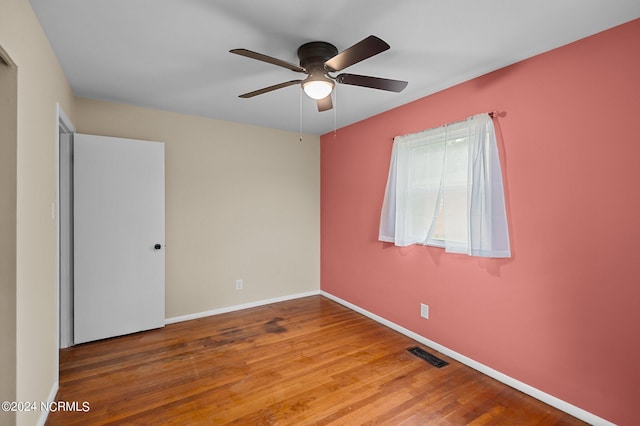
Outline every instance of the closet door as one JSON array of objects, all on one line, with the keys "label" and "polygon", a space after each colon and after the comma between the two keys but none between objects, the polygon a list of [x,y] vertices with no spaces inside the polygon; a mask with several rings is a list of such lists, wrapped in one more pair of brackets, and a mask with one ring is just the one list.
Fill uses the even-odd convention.
[{"label": "closet door", "polygon": [[164,326],[164,143],[77,134],[74,138],[74,218],[74,343],[81,343]]}]

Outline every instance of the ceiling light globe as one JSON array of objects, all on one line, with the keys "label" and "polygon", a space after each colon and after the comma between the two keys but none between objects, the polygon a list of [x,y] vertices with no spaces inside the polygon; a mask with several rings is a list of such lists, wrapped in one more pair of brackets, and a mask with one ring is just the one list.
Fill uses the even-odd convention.
[{"label": "ceiling light globe", "polygon": [[304,83],[303,88],[304,92],[311,98],[315,100],[323,99],[328,96],[331,92],[334,86],[333,82],[325,80],[312,80]]}]

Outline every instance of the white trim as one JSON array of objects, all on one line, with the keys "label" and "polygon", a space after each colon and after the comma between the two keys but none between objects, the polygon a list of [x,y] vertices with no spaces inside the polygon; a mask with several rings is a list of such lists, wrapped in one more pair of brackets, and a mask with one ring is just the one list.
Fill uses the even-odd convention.
[{"label": "white trim", "polygon": [[596,426],[615,426],[615,424],[608,421],[571,404],[500,372],[452,350],[390,321],[342,299],[321,289],[320,294],[340,304],[398,332],[427,346],[480,372],[543,402],[590,424]]},{"label": "white trim", "polygon": [[197,313],[167,318],[165,320],[165,324],[170,324],[185,321],[201,318],[209,316],[232,312],[255,307],[301,298],[317,295],[321,295],[320,290],[315,290],[307,292],[294,294],[275,298],[262,300],[253,302],[221,308],[211,310]]},{"label": "white trim", "polygon": [[[59,178],[60,168],[59,148],[60,140],[60,129],[67,133],[71,133],[75,132],[75,128],[59,103],[56,103],[56,118],[54,156],[54,173],[55,187],[56,191],[52,210],[54,217],[56,232],[56,243],[55,247],[56,255],[55,301],[57,316],[56,327],[55,376],[55,381],[51,392],[49,396],[48,402],[54,401],[58,388],[59,367],[60,331],[60,222],[59,218],[60,210],[60,182]],[[42,413],[38,424],[44,425],[47,417],[48,413]]]},{"label": "white trim", "polygon": [[66,133],[75,133],[76,129],[64,111],[61,107],[59,103],[57,103],[58,123],[62,125],[65,134]]},{"label": "white trim", "polygon": [[[58,379],[54,383],[52,388],[47,399],[47,407],[50,407],[55,400],[55,399],[59,386]],[[40,416],[36,425],[39,426],[44,426],[48,417],[49,411],[47,410],[42,410]],[[37,407],[40,408],[42,407]]]},{"label": "white trim", "polygon": [[[60,296],[59,292],[60,286],[60,197],[60,154],[59,150],[60,144],[60,134],[61,128],[64,133],[75,133],[76,130],[73,124],[64,111],[58,101],[56,104],[56,120],[55,135],[54,158],[54,177],[56,193],[54,200],[55,205],[52,210],[56,226],[56,302],[58,315],[56,335],[57,345],[57,349],[60,349]],[[56,378],[59,373],[56,370]],[[58,365],[58,359],[55,364]]]}]

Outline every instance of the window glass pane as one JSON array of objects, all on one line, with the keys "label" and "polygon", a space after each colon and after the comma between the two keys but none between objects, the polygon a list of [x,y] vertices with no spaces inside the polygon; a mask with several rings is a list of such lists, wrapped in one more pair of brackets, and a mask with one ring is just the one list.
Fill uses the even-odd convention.
[{"label": "window glass pane", "polygon": [[[428,243],[433,244],[441,245],[444,243],[445,235],[445,230],[443,217],[444,211],[442,202],[439,203],[438,210],[438,216],[436,220],[431,240]],[[437,239],[439,241],[433,241]]]},{"label": "window glass pane", "polygon": [[448,187],[445,191],[443,199],[443,208],[445,220],[444,229],[446,240],[450,242],[458,242],[466,245],[467,239],[467,194],[466,187]]},{"label": "window glass pane", "polygon": [[466,244],[468,238],[467,233],[467,210],[468,206],[467,197],[468,167],[468,153],[469,149],[468,145],[469,141],[468,137],[460,137],[447,141],[446,157],[444,169],[444,179],[442,202],[444,222],[444,238],[448,242],[454,242]]},{"label": "window glass pane", "polygon": [[442,142],[416,144],[412,149],[409,185],[410,199],[410,214],[408,227],[411,237],[417,241],[424,243],[435,212],[442,173],[445,150],[445,143],[443,139]]}]

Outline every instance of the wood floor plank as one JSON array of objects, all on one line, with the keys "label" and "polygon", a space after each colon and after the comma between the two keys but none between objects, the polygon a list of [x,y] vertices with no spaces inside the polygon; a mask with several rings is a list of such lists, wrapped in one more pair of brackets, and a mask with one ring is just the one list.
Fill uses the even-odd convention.
[{"label": "wood floor plank", "polygon": [[515,424],[532,425],[542,424],[577,425],[584,423],[496,381],[429,348],[425,349],[448,361],[449,365],[438,369],[409,353],[406,349],[417,345],[415,341],[321,296],[295,300],[168,325],[164,328],[80,345],[62,350],[60,354],[60,386],[56,401],[90,403],[89,412],[58,411],[49,413],[47,425],[101,425],[110,424],[197,425],[201,424],[274,425],[432,424],[453,425]]}]

